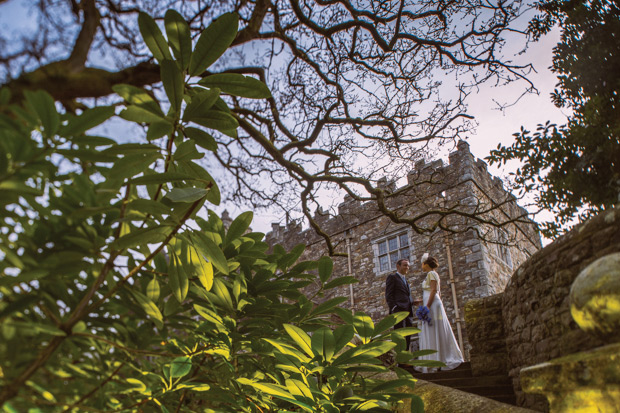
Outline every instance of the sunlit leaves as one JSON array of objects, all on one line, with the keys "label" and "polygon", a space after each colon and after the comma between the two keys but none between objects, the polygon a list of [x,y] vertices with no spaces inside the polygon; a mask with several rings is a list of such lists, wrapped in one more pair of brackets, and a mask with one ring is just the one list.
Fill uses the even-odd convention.
[{"label": "sunlit leaves", "polygon": [[298,327],[288,324],[284,324],[284,328],[289,335],[299,347],[303,351],[309,356],[313,356],[313,353],[311,345],[311,340],[307,333]]},{"label": "sunlit leaves", "polygon": [[156,324],[160,329],[163,325],[163,317],[160,311],[156,305],[153,299],[137,291],[132,291],[133,295],[146,313]]},{"label": "sunlit leaves", "polygon": [[369,343],[374,333],[374,324],[371,318],[367,315],[361,312],[359,312],[354,315],[353,324],[356,332],[358,333],[364,344]]},{"label": "sunlit leaves", "polygon": [[[238,17],[231,13],[210,25],[192,54],[188,26],[177,12],[168,11],[164,19],[167,41],[153,19],[141,13],[138,21],[146,43],[160,65],[164,97],[160,105],[153,91],[129,85],[114,85],[116,106],[98,106],[98,101],[78,115],[66,113],[44,92],[26,92],[24,107],[10,105],[0,116],[0,185],[0,204],[5,218],[0,240],[1,259],[0,372],[10,379],[45,354],[45,365],[11,402],[17,411],[34,410],[33,400],[44,400],[68,410],[117,411],[139,408],[166,411],[172,406],[188,409],[244,411],[336,411],[382,405],[390,396],[367,394],[367,390],[380,384],[372,378],[363,384],[354,374],[359,371],[379,371],[376,358],[395,345],[375,336],[361,346],[355,335],[366,337],[372,332],[348,310],[337,311],[345,296],[319,301],[305,297],[298,288],[316,281],[322,292],[354,281],[346,277],[327,282],[333,271],[332,259],[299,262],[306,246],[299,244],[289,252],[278,246],[270,253],[261,233],[250,232],[253,212],[242,212],[227,226],[215,212],[200,210],[204,203],[219,204],[220,190],[204,164],[195,161],[203,156],[201,148],[216,152],[220,133],[213,136],[194,125],[236,136],[237,120],[219,93],[245,97],[268,97],[268,89],[256,79],[241,76],[211,75],[199,86],[192,85],[186,67],[200,74],[222,54],[237,34]],[[117,104],[121,118],[140,125],[110,137],[84,135],[115,115]],[[0,99],[7,104],[9,93],[3,88]],[[390,394],[394,384],[381,389]],[[95,396],[83,398],[96,388]],[[397,333],[391,340],[403,340]]]}]

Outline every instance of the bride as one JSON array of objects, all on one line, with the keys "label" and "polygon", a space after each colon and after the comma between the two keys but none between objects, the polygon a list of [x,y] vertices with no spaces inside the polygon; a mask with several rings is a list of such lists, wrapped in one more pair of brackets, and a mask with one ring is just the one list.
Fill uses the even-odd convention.
[{"label": "bride", "polygon": [[[422,258],[422,270],[427,273],[424,282],[422,283],[423,297],[422,304],[429,308],[431,322],[423,321],[422,323],[420,337],[420,350],[430,349],[438,351],[433,354],[419,357],[420,360],[435,360],[443,362],[446,366],[441,368],[441,370],[450,370],[459,366],[464,360],[447,317],[443,304],[440,297],[440,280],[439,276],[435,270],[439,265],[437,259],[424,254]],[[420,370],[425,373],[430,371],[426,367],[422,367]]]}]

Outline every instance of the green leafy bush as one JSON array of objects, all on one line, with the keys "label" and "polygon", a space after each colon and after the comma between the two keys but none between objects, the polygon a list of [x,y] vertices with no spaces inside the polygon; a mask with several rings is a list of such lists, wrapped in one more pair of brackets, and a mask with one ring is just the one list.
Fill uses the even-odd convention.
[{"label": "green leafy bush", "polygon": [[198,214],[206,203],[217,205],[220,201],[219,187],[198,160],[203,156],[197,147],[212,151],[218,149],[207,129],[235,136],[237,121],[220,94],[257,99],[269,97],[271,92],[258,80],[237,74],[201,75],[226,51],[237,33],[238,19],[233,13],[222,16],[204,31],[193,48],[187,23],[173,10],[165,14],[166,39],[155,22],[147,15],[140,15],[139,24],[146,43],[160,65],[167,102],[159,102],[151,92],[128,85],[115,86],[114,92],[124,100],[119,117],[146,126],[146,136],[138,143],[121,143],[88,132],[117,114],[116,106],[95,106],[77,115],[59,112],[52,98],[43,91],[26,92],[23,105],[9,105],[10,97],[5,89],[0,94],[0,249],[1,253],[0,303],[0,398],[3,412],[92,411],[385,411],[413,395],[399,393],[401,386],[414,386],[412,377],[398,368],[399,380],[383,381],[374,376],[389,371],[377,358],[391,351],[401,363],[413,357],[404,350],[404,336],[418,332],[414,329],[390,330],[405,314],[391,315],[375,325],[367,315],[338,308],[342,299],[334,299],[317,306],[299,290],[313,281],[321,285],[318,293],[355,280],[330,280],[333,265],[330,259],[298,262],[304,248],[302,244],[289,252],[277,245],[270,254],[262,234],[249,231],[253,213],[242,213],[227,228],[215,213]]}]

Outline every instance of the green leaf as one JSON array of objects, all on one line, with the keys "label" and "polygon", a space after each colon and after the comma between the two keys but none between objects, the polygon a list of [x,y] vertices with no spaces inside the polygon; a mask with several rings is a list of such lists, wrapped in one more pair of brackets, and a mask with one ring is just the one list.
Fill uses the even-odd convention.
[{"label": "green leaf", "polygon": [[190,382],[186,382],[178,385],[176,387],[177,390],[184,389],[188,389],[194,391],[202,392],[203,391],[207,391],[211,389],[211,387],[209,384],[203,383]]},{"label": "green leaf", "polygon": [[186,161],[179,161],[177,167],[178,165],[178,171],[186,174],[194,176],[200,178],[203,182],[208,182],[209,190],[206,196],[207,200],[215,205],[219,205],[221,200],[221,196],[218,185],[208,172],[201,166],[194,162],[190,160]]},{"label": "green leaf", "polygon": [[241,384],[248,385],[253,387],[260,391],[273,396],[284,397],[288,399],[294,399],[292,395],[286,391],[285,387],[274,384],[268,383],[257,383],[245,378],[240,378],[236,380]]},{"label": "green leaf", "polygon": [[211,90],[206,90],[196,93],[191,99],[184,111],[183,120],[188,122],[193,121],[194,118],[199,118],[206,112],[210,110],[217,101],[220,95],[219,89],[213,89]]},{"label": "green leaf", "polygon": [[223,112],[214,110],[208,110],[201,113],[201,116],[196,116],[191,120],[196,124],[228,134],[237,129],[239,125],[237,120],[233,116]]},{"label": "green leaf", "polygon": [[191,357],[178,357],[173,360],[170,367],[170,377],[173,378],[182,377],[186,375],[191,371],[192,366]]},{"label": "green leaf", "polygon": [[161,157],[157,151],[153,153],[131,154],[119,159],[115,162],[114,166],[110,171],[110,175],[108,178],[113,181],[121,180],[125,178],[130,178],[150,168],[151,164]]},{"label": "green leaf", "polygon": [[202,32],[196,45],[190,61],[189,72],[191,76],[196,76],[201,74],[223,54],[232,43],[237,33],[238,27],[238,15],[235,13],[226,13],[215,20]]},{"label": "green leaf", "polygon": [[232,310],[233,308],[232,298],[228,289],[224,282],[218,278],[213,279],[213,284],[211,289],[214,294],[219,298],[220,298],[225,305],[227,309]]},{"label": "green leaf", "polygon": [[314,332],[311,339],[311,346],[313,350],[315,355],[321,355],[326,362],[328,362],[331,360],[334,354],[335,346],[335,339],[333,334],[331,330],[327,327],[322,327]]},{"label": "green leaf", "polygon": [[58,131],[60,124],[60,117],[56,109],[54,100],[50,94],[42,90],[34,91],[25,90],[24,95],[29,105],[33,108],[42,124],[46,136],[51,137]]},{"label": "green leaf", "polygon": [[241,97],[259,99],[271,97],[271,93],[268,87],[261,81],[252,77],[242,75],[233,73],[222,73],[220,74],[214,74],[205,77],[198,82],[201,85],[210,88],[218,88],[224,93]]},{"label": "green leaf", "polygon": [[334,330],[333,334],[335,339],[334,350],[337,353],[343,349],[354,337],[354,328],[350,325],[342,325]]},{"label": "green leaf", "polygon": [[328,280],[332,273],[333,267],[333,263],[332,259],[326,256],[324,256],[319,259],[318,264],[318,269],[320,281],[324,283]]},{"label": "green leaf", "polygon": [[81,333],[85,332],[87,330],[87,326],[85,322],[84,321],[80,321],[76,323],[71,330],[73,334]]},{"label": "green leaf", "polygon": [[157,121],[151,123],[148,128],[146,138],[150,141],[158,139],[164,136],[169,136],[173,130],[173,126],[170,122],[166,121]]},{"label": "green leaf", "polygon": [[[40,279],[49,275],[50,271],[46,269],[37,268],[28,270],[22,271],[16,277],[5,275],[0,278],[0,286],[8,286]],[[16,254],[7,248],[0,248],[5,254],[4,260],[8,261],[9,264],[19,268],[23,267],[24,265]],[[9,254],[5,253],[9,250]]]},{"label": "green leaf", "polygon": [[396,343],[385,341],[377,341],[366,344],[364,344],[346,351],[336,357],[332,364],[334,365],[351,364],[355,363],[368,362],[377,357],[387,352],[396,346]]},{"label": "green leaf", "polygon": [[378,322],[374,327],[374,335],[377,335],[392,327],[396,324],[408,317],[409,314],[406,312],[399,312],[397,313],[391,314],[387,316],[383,319]]},{"label": "green leaf", "polygon": [[349,276],[341,276],[343,277],[338,277],[325,284],[323,288],[326,289],[330,289],[344,285],[353,284],[360,282],[355,277]]},{"label": "green leaf", "polygon": [[183,161],[195,159],[200,159],[205,156],[196,150],[195,142],[191,140],[186,141],[181,143],[177,148],[173,156],[176,161]]},{"label": "green leaf", "polygon": [[3,87],[1,88],[0,89],[0,105],[7,105],[10,101],[11,96],[11,92],[9,88],[7,87]]},{"label": "green leaf", "polygon": [[169,267],[169,286],[178,302],[182,303],[186,297],[189,289],[189,283],[187,275],[183,267],[182,263],[171,248],[169,248],[171,260]]},{"label": "green leaf", "polygon": [[112,89],[128,103],[131,105],[140,107],[162,118],[166,117],[165,116],[158,103],[149,93],[143,89],[127,84],[120,84],[112,86]]},{"label": "green leaf", "polygon": [[349,299],[346,297],[337,297],[328,300],[322,303],[312,310],[313,311],[309,314],[314,317],[320,315],[330,313],[333,309],[342,303]]},{"label": "green leaf", "polygon": [[132,248],[139,245],[144,245],[154,243],[159,243],[164,241],[170,230],[168,227],[162,226],[155,226],[157,227],[135,229],[127,234],[122,236],[109,245],[111,248],[117,250]]},{"label": "green leaf", "polygon": [[159,283],[155,277],[148,283],[147,288],[147,297],[154,302],[157,301],[160,295],[160,288]]},{"label": "green leaf", "polygon": [[421,350],[415,351],[411,353],[411,357],[415,358],[429,355],[437,353],[437,350],[429,349],[425,350]]},{"label": "green leaf", "polygon": [[294,396],[299,396],[307,398],[313,401],[313,396],[310,389],[304,382],[294,379],[286,379],[285,381],[288,391]]},{"label": "green leaf", "polygon": [[228,274],[229,272],[228,265],[226,257],[220,247],[212,240],[204,234],[200,233],[194,233],[197,235],[192,237],[192,241],[196,244],[194,244],[209,260],[218,270],[224,274]]},{"label": "green leaf", "polygon": [[229,245],[232,241],[242,236],[249,227],[252,221],[253,217],[253,211],[247,211],[242,213],[231,223],[226,235],[225,245]]},{"label": "green leaf", "polygon": [[99,106],[101,107],[96,107],[85,110],[82,114],[76,117],[72,117],[67,124],[61,128],[60,133],[63,136],[70,136],[79,135],[99,125],[110,118],[115,114],[115,106]]},{"label": "green leaf", "polygon": [[396,334],[397,334],[403,337],[404,337],[415,334],[420,333],[421,330],[417,328],[413,327],[405,327],[407,328],[402,328],[396,329],[391,333]]},{"label": "green leaf", "polygon": [[161,116],[156,114],[149,110],[139,106],[130,105],[119,114],[120,117],[128,121],[139,123],[157,123],[161,122],[164,118],[163,113]]},{"label": "green leaf", "polygon": [[176,113],[179,113],[183,99],[184,91],[184,81],[183,74],[175,62],[171,60],[163,60],[160,64],[161,79],[167,96],[170,102],[172,110]]},{"label": "green leaf", "polygon": [[146,199],[137,199],[128,203],[125,207],[129,210],[138,211],[145,214],[158,215],[169,215],[171,212],[170,208],[166,206],[160,202]]},{"label": "green leaf", "polygon": [[72,143],[79,145],[86,145],[95,147],[102,146],[116,145],[118,143],[114,140],[106,137],[86,135],[80,136],[73,136]]},{"label": "green leaf", "polygon": [[206,260],[200,252],[193,246],[189,245],[187,250],[188,252],[188,264],[194,267],[195,272],[198,277],[200,282],[204,288],[208,291],[210,291],[213,285],[214,273],[212,264]]},{"label": "green leaf", "polygon": [[164,18],[165,27],[170,47],[182,71],[188,68],[192,52],[192,45],[190,29],[183,16],[173,9],[168,9]]},{"label": "green leaf", "polygon": [[293,361],[297,361],[301,363],[308,363],[311,359],[303,354],[297,349],[289,345],[276,340],[268,339],[262,339],[267,342],[276,348],[279,353],[275,354],[282,354],[286,356],[293,365],[298,365],[300,364]]},{"label": "green leaf", "polygon": [[289,335],[306,354],[311,357],[313,356],[313,352],[311,346],[311,340],[307,333],[306,333],[300,328],[290,324],[284,324],[285,329]]},{"label": "green leaf", "polygon": [[161,63],[164,59],[173,60],[166,41],[157,24],[150,16],[143,12],[140,12],[138,18],[139,29],[146,44],[156,60]]},{"label": "green leaf", "polygon": [[[163,327],[163,317],[160,311],[152,299],[137,291],[132,291],[132,293],[138,302],[144,310],[148,316],[150,316],[159,328]],[[156,288],[159,289],[158,283]]]},{"label": "green leaf", "polygon": [[29,322],[11,321],[7,321],[12,325],[16,327],[24,330],[30,333],[40,333],[47,334],[55,336],[66,336],[65,332],[54,326],[45,324]]},{"label": "green leaf", "polygon": [[143,393],[143,392],[147,391],[147,386],[141,381],[137,379],[133,378],[127,378],[126,380],[129,385],[130,392],[131,391],[135,391]]},{"label": "green leaf", "polygon": [[207,194],[208,190],[200,188],[173,188],[165,197],[174,202],[178,202],[191,203],[199,200]]},{"label": "green leaf", "polygon": [[41,190],[31,187],[17,180],[6,180],[0,182],[0,194],[3,192],[10,192],[15,193],[22,196],[27,195],[41,196],[43,194]]},{"label": "green leaf", "polygon": [[354,411],[366,411],[371,410],[380,409],[385,407],[384,404],[378,401],[374,400],[368,400],[366,401],[353,406],[351,410]]},{"label": "green leaf", "polygon": [[372,319],[367,315],[362,312],[359,312],[354,315],[353,324],[356,331],[361,338],[364,344],[368,343],[372,338],[374,334],[374,325]]},{"label": "green leaf", "polygon": [[221,328],[223,330],[225,330],[225,327],[221,318],[217,314],[206,308],[198,305],[194,303],[194,308],[199,315],[209,322],[210,322]]},{"label": "green leaf", "polygon": [[102,151],[102,153],[110,155],[127,155],[131,154],[136,155],[145,155],[147,152],[151,155],[155,154],[159,154],[160,150],[158,146],[151,144],[128,143],[124,144],[115,145]]},{"label": "green leaf", "polygon": [[423,399],[417,395],[413,395],[411,399],[411,403],[410,412],[413,413],[423,413],[425,412],[424,403]]},{"label": "green leaf", "polygon": [[185,181],[194,181],[198,180],[196,177],[186,174],[175,172],[166,172],[162,173],[156,173],[143,176],[131,179],[129,182],[135,185],[164,184],[162,183]]},{"label": "green leaf", "polygon": [[208,133],[197,128],[188,127],[184,129],[185,135],[194,141],[198,145],[203,148],[213,152],[217,151],[217,143],[215,139]]}]

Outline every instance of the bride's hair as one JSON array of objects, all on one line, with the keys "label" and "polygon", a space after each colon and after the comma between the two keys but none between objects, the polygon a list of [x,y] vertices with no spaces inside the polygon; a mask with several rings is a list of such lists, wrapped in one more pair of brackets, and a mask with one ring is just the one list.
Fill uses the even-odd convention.
[{"label": "bride's hair", "polygon": [[424,262],[424,264],[426,264],[432,269],[434,269],[438,267],[439,266],[438,261],[435,257],[428,257]]}]

